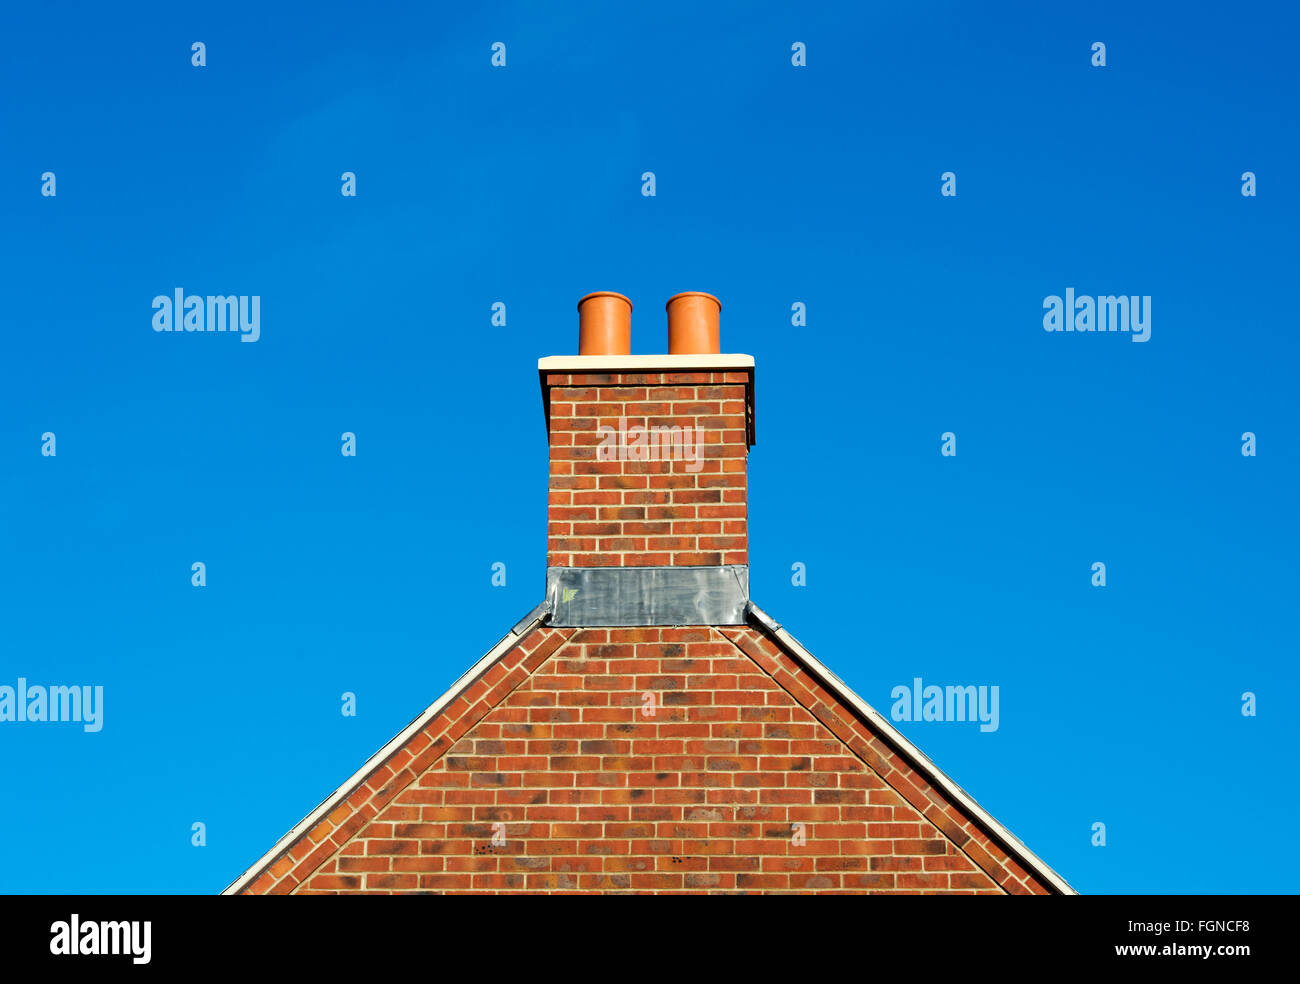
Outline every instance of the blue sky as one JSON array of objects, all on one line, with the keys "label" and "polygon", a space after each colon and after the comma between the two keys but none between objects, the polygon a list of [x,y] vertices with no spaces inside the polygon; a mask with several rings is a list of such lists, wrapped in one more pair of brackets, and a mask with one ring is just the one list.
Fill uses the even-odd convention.
[{"label": "blue sky", "polygon": [[[1070,14],[1039,4],[578,5],[218,5],[47,5],[9,12],[0,50],[0,264],[5,286],[0,408],[0,684],[102,684],[105,726],[0,722],[0,892],[218,892],[453,681],[543,596],[547,448],[534,360],[577,351],[576,299],[595,289],[633,298],[633,352],[665,350],[664,300],[680,290],[707,290],[721,297],[723,350],[756,357],[758,442],[749,455],[752,596],[878,710],[900,683],[999,685],[1001,727],[902,722],[901,731],[1084,893],[1292,892],[1300,867],[1270,833],[1295,824],[1296,660],[1296,91],[1294,10],[1102,2]],[[261,339],[153,332],[151,299],[175,290],[261,296]],[[1152,338],[1043,331],[1043,299],[1066,291],[1152,297]],[[357,434],[357,457],[339,455],[341,432]],[[340,715],[341,692],[357,693],[357,717]],[[957,434],[957,457],[939,455],[942,432]],[[341,172],[357,174],[356,198],[340,195]],[[940,196],[942,172],[957,174],[957,197]],[[207,587],[190,586],[192,562],[207,564]],[[206,823],[207,847],[190,846],[193,822]],[[494,301],[507,304],[507,326],[489,324]],[[807,326],[791,326],[792,303],[807,304]],[[192,42],[206,44],[207,66],[191,66]],[[42,433],[56,433],[57,456],[41,456]],[[507,586],[490,586],[495,561],[507,564]],[[1240,454],[1244,431],[1257,434],[1257,456]],[[495,41],[506,43],[506,67],[489,65]],[[807,564],[807,586],[791,585],[792,563]],[[1094,41],[1106,43],[1106,67],[1090,65]],[[1257,174],[1257,197],[1240,194],[1246,170]],[[1107,564],[1107,586],[1090,585],[1095,561]],[[806,44],[807,66],[791,66],[792,43]]]}]

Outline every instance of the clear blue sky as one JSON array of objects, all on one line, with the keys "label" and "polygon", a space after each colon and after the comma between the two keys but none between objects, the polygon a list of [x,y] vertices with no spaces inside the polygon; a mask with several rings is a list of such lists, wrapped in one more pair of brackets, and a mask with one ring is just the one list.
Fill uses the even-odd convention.
[{"label": "clear blue sky", "polygon": [[[723,349],[757,358],[758,442],[750,455],[752,596],[879,710],[900,683],[999,685],[1001,727],[905,722],[900,729],[1082,892],[1293,892],[1300,867],[1276,836],[1297,823],[1296,436],[1297,14],[1264,6],[1096,3],[1074,14],[1028,4],[622,4],[344,5],[27,6],[8,11],[0,48],[0,261],[5,295],[0,388],[0,684],[102,684],[105,726],[0,722],[0,890],[11,892],[218,892],[483,654],[544,593],[546,452],[535,359],[577,351],[575,300],[595,289],[632,297],[634,352],[665,350],[664,300],[685,289],[721,297]],[[261,296],[261,339],[153,332],[151,300],[175,290]],[[1152,338],[1044,332],[1042,299],[1065,292],[1152,296]],[[958,457],[939,456],[942,432],[957,434]],[[358,694],[358,717],[340,715],[342,692]],[[340,196],[341,172],[356,172],[357,197]],[[957,197],[939,195],[942,172],[956,172]],[[193,561],[207,564],[207,588],[190,586]],[[339,454],[342,432],[357,434],[357,457]],[[1245,170],[1257,173],[1258,197],[1241,196]],[[207,67],[191,66],[192,42],[207,44]],[[1258,456],[1240,454],[1242,432],[1257,434]],[[41,197],[42,172],[55,172],[57,197]],[[1090,65],[1092,42],[1107,44],[1107,66]],[[207,824],[207,847],[191,847],[193,822]],[[495,41],[507,44],[506,68],[489,65]],[[493,302],[507,304],[507,326],[490,326]],[[807,67],[791,66],[792,43],[807,44]],[[807,587],[791,586],[792,563],[807,564]],[[1244,691],[1257,694],[1258,717],[1241,715]],[[507,587],[490,586],[495,561],[507,564]],[[40,455],[44,432],[57,434],[57,457]],[[807,327],[790,325],[795,301],[807,304]],[[1095,561],[1107,564],[1107,587],[1090,585]]]}]

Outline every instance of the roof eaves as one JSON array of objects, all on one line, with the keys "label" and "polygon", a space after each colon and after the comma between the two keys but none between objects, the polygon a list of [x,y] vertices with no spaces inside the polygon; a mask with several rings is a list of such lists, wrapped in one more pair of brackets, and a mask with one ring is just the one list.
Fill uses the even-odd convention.
[{"label": "roof eaves", "polygon": [[1000,841],[1022,866],[1062,894],[1077,895],[1077,891],[1049,866],[1028,849],[1023,842],[985,810],[959,785],[905,737],[882,715],[860,697],[843,681],[809,652],[773,618],[751,601],[747,609],[754,620],[785,648],[788,653],[822,681],[824,685],[871,724],[905,758],[935,786],[949,796],[974,819]]},{"label": "roof eaves", "polygon": [[523,638],[545,622],[551,612],[549,602],[543,601],[513,626],[511,630],[444,693],[364,763],[358,770],[310,813],[278,840],[272,848],[222,891],[222,895],[238,894],[295,841],[349,796],[372,772],[455,699],[504,654],[520,642]]}]

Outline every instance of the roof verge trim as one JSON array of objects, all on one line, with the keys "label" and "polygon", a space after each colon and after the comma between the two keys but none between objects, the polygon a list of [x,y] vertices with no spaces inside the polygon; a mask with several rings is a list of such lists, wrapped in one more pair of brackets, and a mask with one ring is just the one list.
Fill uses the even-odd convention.
[{"label": "roof verge trim", "polygon": [[985,810],[959,785],[905,737],[882,715],[860,697],[843,681],[809,652],[773,618],[751,601],[748,609],[755,621],[785,648],[790,655],[803,665],[837,697],[859,714],[890,743],[935,786],[940,789],[997,839],[1021,865],[1061,894],[1078,895],[1077,891],[1048,865],[1025,846],[1023,842]]},{"label": "roof verge trim", "polygon": [[436,717],[495,662],[547,619],[550,609],[545,600],[521,620],[491,649],[456,681],[448,690],[365,762],[357,771],[311,812],[279,839],[274,846],[222,891],[221,895],[234,895],[242,891],[301,836],[355,791],[368,776],[430,721]]}]

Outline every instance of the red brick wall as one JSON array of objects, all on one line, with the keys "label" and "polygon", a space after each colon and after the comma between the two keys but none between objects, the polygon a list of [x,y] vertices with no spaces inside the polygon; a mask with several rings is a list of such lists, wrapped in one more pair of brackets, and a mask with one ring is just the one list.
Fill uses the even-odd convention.
[{"label": "red brick wall", "polygon": [[[606,375],[548,374],[549,398],[550,465],[547,566],[658,566],[747,564],[746,454],[747,438],[746,372],[689,372],[685,373],[618,373]],[[627,417],[628,427],[702,427],[704,440],[698,472],[681,460],[599,461],[600,425],[619,429],[619,417]]]},{"label": "red brick wall", "polygon": [[[538,629],[525,638],[254,880],[249,893],[431,892],[737,892],[1044,893],[1045,887],[757,628],[702,628]],[[654,697],[655,713],[646,715],[647,695]]]}]

